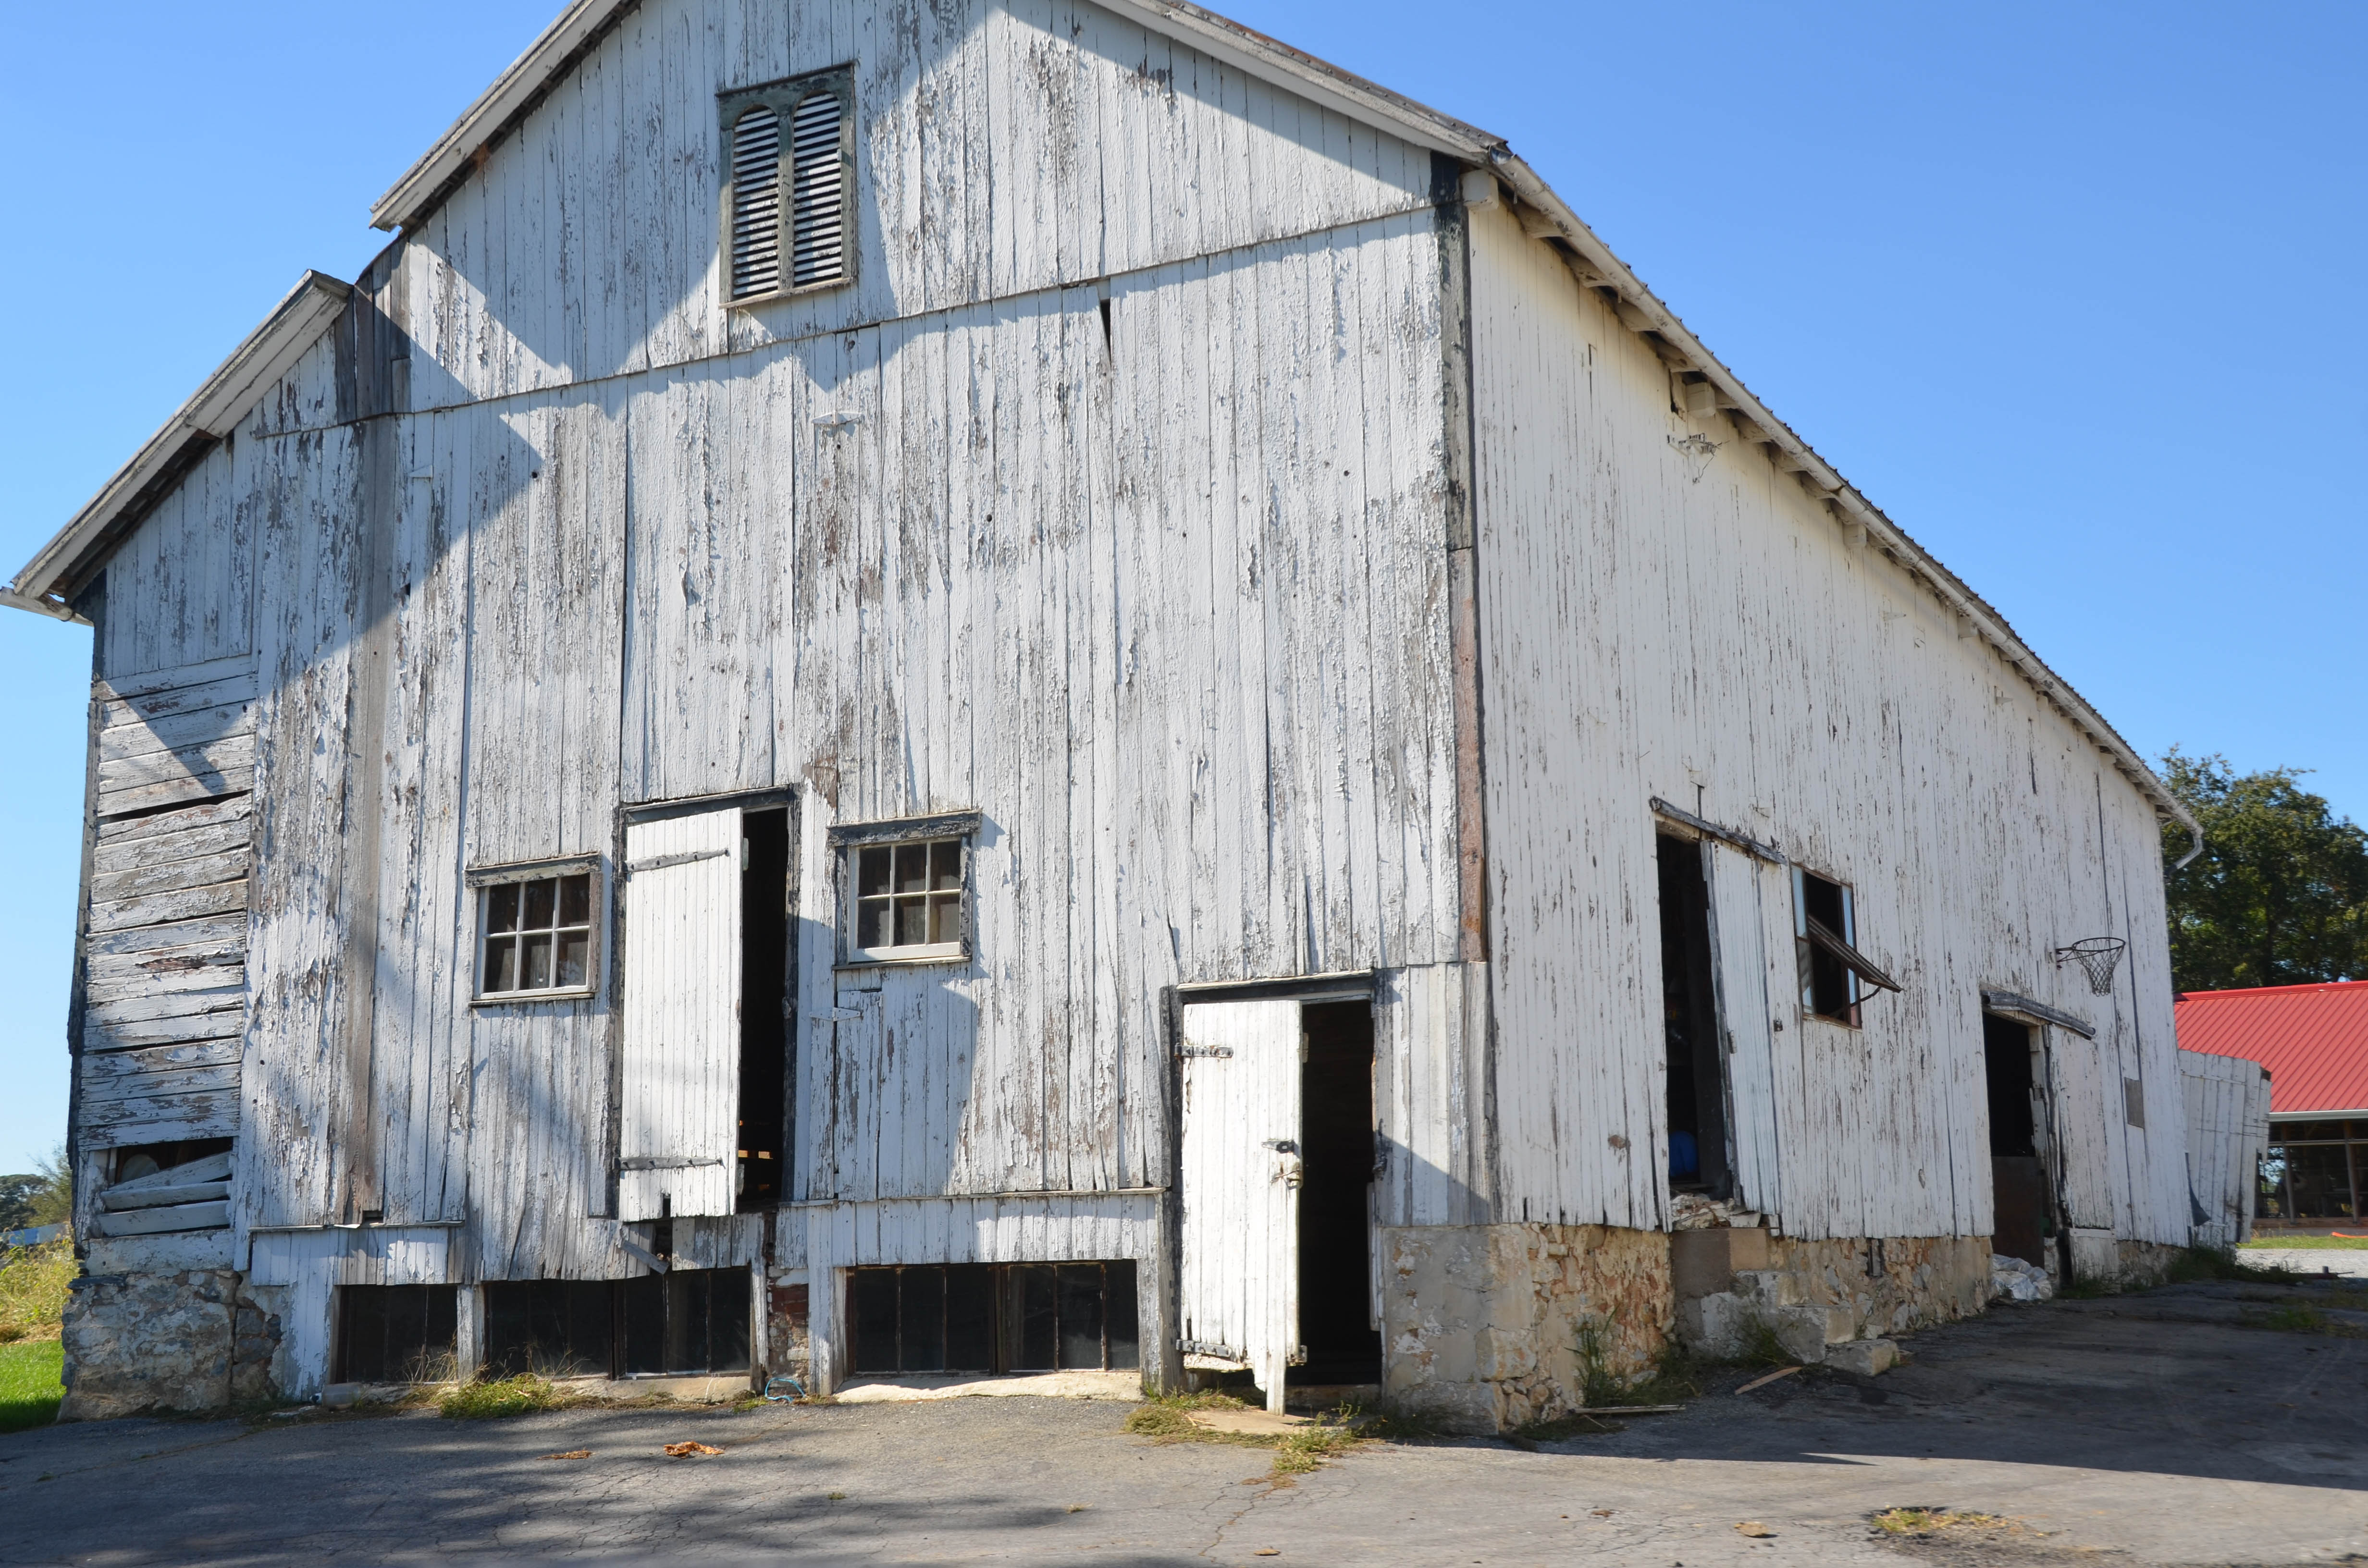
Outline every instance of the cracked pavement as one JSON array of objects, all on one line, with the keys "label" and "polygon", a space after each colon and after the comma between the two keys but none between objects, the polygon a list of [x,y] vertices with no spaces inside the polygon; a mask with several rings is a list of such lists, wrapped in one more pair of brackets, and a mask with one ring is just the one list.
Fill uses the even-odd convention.
[{"label": "cracked pavement", "polygon": [[[0,1562],[154,1563],[409,1562],[586,1559],[860,1564],[1072,1561],[1127,1564],[1546,1564],[2152,1563],[2278,1564],[2368,1561],[2368,1348],[2336,1287],[2186,1286],[2112,1299],[1997,1309],[1987,1318],[1913,1336],[1913,1363],[1874,1381],[1814,1369],[1738,1395],[1739,1371],[1677,1416],[1635,1418],[1621,1432],[1526,1449],[1487,1439],[1372,1444],[1290,1486],[1269,1484],[1264,1451],[1225,1444],[1159,1444],[1124,1435],[1125,1404],[1022,1397],[803,1408],[582,1410],[492,1423],[451,1423],[425,1413],[259,1423],[123,1420],[0,1437]],[[2009,1526],[1902,1542],[1873,1535],[1867,1516],[1900,1505],[2005,1515]],[[2324,1297],[2315,1333],[2262,1326],[2269,1314]],[[723,1449],[720,1456],[666,1459],[661,1446],[689,1438]]]}]

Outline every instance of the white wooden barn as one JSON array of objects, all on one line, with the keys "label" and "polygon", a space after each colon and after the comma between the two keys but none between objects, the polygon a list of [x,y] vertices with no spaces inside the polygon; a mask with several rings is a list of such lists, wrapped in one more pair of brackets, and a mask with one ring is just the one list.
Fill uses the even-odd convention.
[{"label": "white wooden barn", "polygon": [[[1266,1394],[1357,1384],[1485,1428],[1577,1400],[1582,1338],[1634,1368],[1668,1335],[1771,1313],[1804,1355],[1984,1304],[1994,1234],[2079,1275],[2143,1269],[2191,1223],[2159,868],[2162,822],[2192,825],[2137,756],[1976,597],[1770,415],[1503,142],[1178,0],[577,0],[372,210],[397,236],[353,285],[312,273],[6,591],[8,603],[95,629],[86,858],[70,1038],[84,1282],[68,1329],[73,1415],[520,1366],[609,1377],[798,1371],[818,1392],[868,1377],[1054,1369],[1248,1374]],[[2056,949],[2107,937],[2127,947],[2103,994]]]}]

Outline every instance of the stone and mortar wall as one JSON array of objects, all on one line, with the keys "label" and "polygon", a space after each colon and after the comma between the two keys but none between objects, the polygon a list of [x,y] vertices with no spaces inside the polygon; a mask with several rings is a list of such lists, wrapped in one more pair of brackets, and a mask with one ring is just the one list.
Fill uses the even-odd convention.
[{"label": "stone and mortar wall", "polygon": [[1804,1241],[1770,1237],[1770,1267],[1798,1276],[1812,1304],[1848,1312],[1854,1337],[1876,1337],[1977,1314],[1988,1302],[1991,1247],[1989,1238],[1921,1237],[1882,1239],[1881,1272],[1869,1273],[1870,1251],[1876,1244],[1863,1238]]},{"label": "stone and mortar wall", "polygon": [[1456,1431],[1492,1432],[1568,1413],[1582,1405],[1581,1335],[1597,1334],[1605,1370],[1623,1381],[1645,1373],[1667,1341],[1673,1306],[1667,1235],[1611,1227],[1520,1223],[1463,1227],[1425,1227],[1383,1230],[1384,1398]]},{"label": "stone and mortar wall", "polygon": [[62,1327],[66,1390],[60,1421],[103,1419],[150,1411],[201,1411],[220,1408],[232,1401],[235,1303],[239,1278],[229,1270],[194,1270],[165,1274],[88,1276],[77,1280]]}]

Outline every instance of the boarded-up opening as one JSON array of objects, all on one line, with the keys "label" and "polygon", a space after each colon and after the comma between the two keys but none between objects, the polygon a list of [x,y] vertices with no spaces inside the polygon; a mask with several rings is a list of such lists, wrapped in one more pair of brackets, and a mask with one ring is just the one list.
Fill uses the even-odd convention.
[{"label": "boarded-up opening", "polygon": [[623,1281],[489,1281],[485,1286],[485,1368],[495,1377],[529,1371],[547,1376],[711,1375],[746,1372],[751,1363],[750,1274],[746,1268],[679,1269]]},{"label": "boarded-up opening", "polygon": [[1303,1009],[1302,1126],[1303,1171],[1298,1216],[1299,1320],[1304,1363],[1288,1368],[1287,1382],[1306,1385],[1378,1384],[1381,1379],[1381,1339],[1371,1285],[1372,1197],[1377,1150],[1373,1111],[1373,1020],[1370,1000],[1306,1005]]},{"label": "boarded-up opening", "polygon": [[336,1381],[357,1382],[425,1382],[449,1380],[456,1373],[457,1288],[448,1285],[349,1286],[338,1288]]},{"label": "boarded-up opening", "polygon": [[992,1373],[1138,1369],[1140,1362],[1135,1267],[1132,1259],[1108,1262],[1009,1265],[932,1265],[856,1268],[848,1272],[848,1321],[851,1329],[852,1370],[860,1376],[953,1372]]},{"label": "boarded-up opening", "polygon": [[1729,1189],[1725,1085],[1713,995],[1713,970],[1704,851],[1699,842],[1666,834],[1656,835],[1660,938],[1665,1033],[1665,1081],[1671,1188],[1725,1197]]},{"label": "boarded-up opening", "polygon": [[1997,1015],[1984,1014],[1983,1022],[1994,1207],[1993,1251],[2044,1267],[2046,1236],[2052,1233],[2045,1175],[2039,1151],[2032,1030],[2026,1026]]},{"label": "boarded-up opening", "polygon": [[786,1067],[790,1036],[786,1017],[789,969],[789,815],[785,809],[746,811],[742,813],[743,851],[741,879],[743,1006],[741,1011],[737,1208],[744,1212],[769,1208],[780,1200],[786,1160]]}]

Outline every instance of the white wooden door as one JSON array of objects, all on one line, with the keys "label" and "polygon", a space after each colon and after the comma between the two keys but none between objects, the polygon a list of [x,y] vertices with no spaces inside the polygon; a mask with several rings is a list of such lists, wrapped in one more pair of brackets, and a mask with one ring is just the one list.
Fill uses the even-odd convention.
[{"label": "white wooden door", "polygon": [[[1781,1016],[1782,992],[1771,995],[1769,901],[1777,899],[1779,914],[1789,919],[1789,881],[1782,869],[1724,844],[1704,845],[1710,893],[1713,973],[1728,1096],[1731,1164],[1738,1203],[1764,1213],[1781,1212],[1773,1024]],[[1788,969],[1793,960],[1788,930],[1780,953]]]},{"label": "white wooden door", "polygon": [[728,809],[628,824],[623,884],[623,1024],[620,1142],[620,1219],[630,1222],[673,1215],[728,1215],[735,1201],[741,972],[740,891],[741,812]]},{"label": "white wooden door", "polygon": [[1269,1410],[1282,1411],[1286,1369],[1297,1348],[1297,1196],[1302,1176],[1301,1116],[1302,1024],[1297,1000],[1190,1004],[1183,1009],[1181,1152],[1181,1335],[1186,1353],[1247,1364],[1267,1392]]}]

